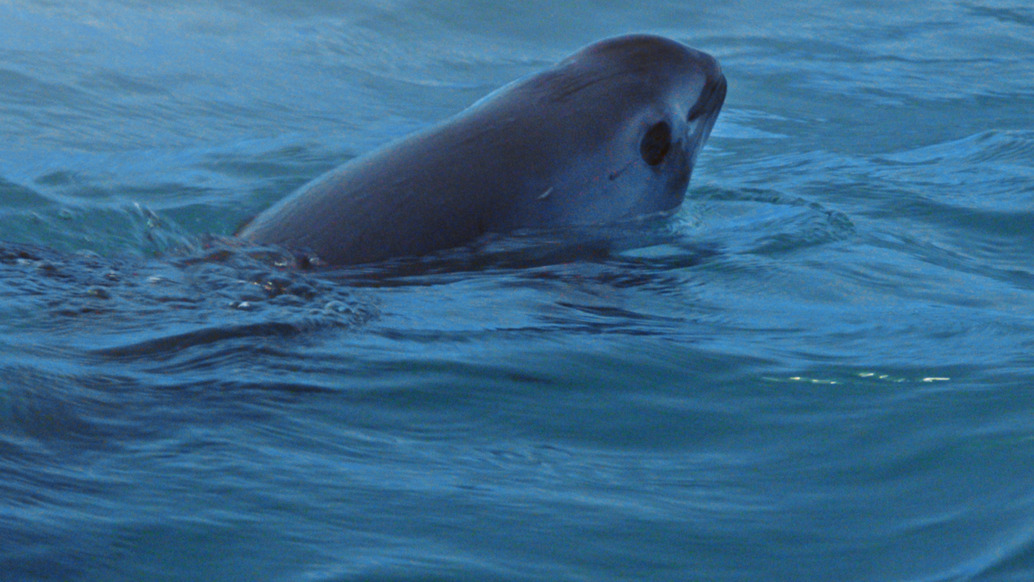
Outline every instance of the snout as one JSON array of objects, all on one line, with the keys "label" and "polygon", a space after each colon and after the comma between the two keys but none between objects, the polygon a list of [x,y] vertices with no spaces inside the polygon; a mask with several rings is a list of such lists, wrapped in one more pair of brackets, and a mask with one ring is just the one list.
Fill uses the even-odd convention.
[{"label": "snout", "polygon": [[727,91],[727,82],[720,70],[715,70],[712,74],[708,74],[704,87],[697,101],[688,113],[687,120],[691,123],[702,117],[716,117],[721,108],[724,103]]}]

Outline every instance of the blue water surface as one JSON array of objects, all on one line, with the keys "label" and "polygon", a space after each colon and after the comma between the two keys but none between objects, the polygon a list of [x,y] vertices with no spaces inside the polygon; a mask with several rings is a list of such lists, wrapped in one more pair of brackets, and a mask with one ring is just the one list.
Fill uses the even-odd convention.
[{"label": "blue water surface", "polygon": [[[1028,581],[1034,575],[1034,8],[1021,1],[804,1],[352,2],[16,0],[0,7],[0,581],[637,580]],[[514,78],[540,70],[593,40],[634,30],[663,34],[716,55],[729,81],[729,97],[679,213],[671,219],[596,231],[496,237],[420,260],[335,270],[298,270],[280,249],[247,249],[221,238],[299,185],[352,157],[451,115]]]}]

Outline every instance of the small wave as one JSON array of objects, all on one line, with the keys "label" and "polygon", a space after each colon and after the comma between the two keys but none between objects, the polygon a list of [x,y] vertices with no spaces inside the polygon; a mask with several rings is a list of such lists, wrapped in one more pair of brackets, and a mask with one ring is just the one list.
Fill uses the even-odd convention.
[{"label": "small wave", "polygon": [[921,147],[883,156],[885,160],[906,164],[925,165],[932,164],[940,167],[947,162],[954,164],[971,163],[1019,164],[1024,167],[1029,167],[1031,159],[1034,159],[1034,131],[997,129],[980,132],[964,138]]},{"label": "small wave", "polygon": [[95,355],[124,360],[137,357],[158,358],[190,348],[232,339],[260,337],[264,336],[287,337],[300,333],[302,329],[297,325],[288,323],[268,322],[199,328],[181,333],[166,334],[159,337],[122,345],[94,350],[90,353]]},{"label": "small wave", "polygon": [[0,209],[0,213],[3,215],[11,214],[11,210],[17,208],[36,208],[47,203],[47,199],[39,192],[32,188],[16,182],[7,180],[2,176],[0,176],[0,194],[3,200],[3,205]]},{"label": "small wave", "polygon": [[991,7],[979,6],[968,4],[961,4],[973,14],[978,16],[990,18],[1008,25],[1018,25],[1025,28],[1030,28],[1034,27],[1034,11],[1029,7],[1017,4],[1011,7]]},{"label": "small wave", "polygon": [[64,254],[57,251],[12,245],[0,246],[0,296],[6,309],[16,312],[43,310],[52,317],[34,320],[36,325],[71,345],[98,356],[122,358],[151,357],[234,338],[262,336],[288,336],[323,327],[357,326],[374,316],[377,311],[348,288],[298,269],[295,257],[274,249],[242,248],[236,243],[213,240],[192,254],[162,259],[110,259],[91,253]]},{"label": "small wave", "polygon": [[923,579],[932,581],[1000,579],[1026,579],[1034,565],[1034,528],[1024,526],[1008,536],[979,550],[977,555],[961,564]]},{"label": "small wave", "polygon": [[829,209],[818,203],[772,190],[743,188],[734,190],[718,189],[707,191],[700,201],[695,211],[707,217],[698,236],[716,241],[727,251],[763,254],[776,254],[836,242],[854,236],[855,226],[847,215],[839,211]]},{"label": "small wave", "polygon": [[913,194],[910,198],[930,201],[971,211],[1026,214],[1030,212],[1034,170],[1029,162],[1034,156],[1034,131],[1006,130],[991,130],[963,138],[875,158],[871,172],[872,176],[890,186]]},{"label": "small wave", "polygon": [[[168,217],[159,214],[139,203],[124,203],[96,205],[73,200],[53,201],[32,200],[23,208],[5,210],[0,217],[2,240],[0,244],[14,242],[30,242],[68,253],[83,252],[114,255],[158,256],[174,250],[196,248],[198,238],[181,227]],[[22,191],[29,197],[28,191]]]},{"label": "small wave", "polygon": [[[81,374],[50,370],[27,361],[16,364],[0,364],[0,374],[4,379],[4,390],[0,392],[0,424],[16,429],[15,435],[25,436],[51,446],[68,445],[80,451],[84,448],[101,449],[113,448],[130,431],[146,432],[146,427],[129,421],[120,412],[135,383],[127,377]],[[16,445],[15,449],[24,450],[22,445]]]}]

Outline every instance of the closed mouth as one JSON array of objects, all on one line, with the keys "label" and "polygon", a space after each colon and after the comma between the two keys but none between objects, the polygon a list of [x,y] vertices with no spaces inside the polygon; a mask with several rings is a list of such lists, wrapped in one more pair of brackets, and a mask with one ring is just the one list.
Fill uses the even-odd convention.
[{"label": "closed mouth", "polygon": [[716,115],[724,103],[727,91],[727,82],[723,74],[718,73],[716,77],[709,78],[707,83],[701,96],[691,109],[687,117],[688,122],[692,122],[701,117]]}]

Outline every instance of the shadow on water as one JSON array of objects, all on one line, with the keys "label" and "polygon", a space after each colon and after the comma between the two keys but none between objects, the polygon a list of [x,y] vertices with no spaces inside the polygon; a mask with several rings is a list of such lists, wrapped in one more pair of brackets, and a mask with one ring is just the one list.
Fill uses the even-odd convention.
[{"label": "shadow on water", "polygon": [[661,271],[695,266],[720,252],[718,246],[677,233],[663,217],[625,224],[576,228],[525,230],[504,234],[489,234],[466,246],[445,250],[423,257],[406,257],[378,263],[331,270],[324,273],[329,279],[355,287],[379,287],[432,285],[449,282],[476,274],[500,274],[532,271],[570,264],[603,264]]}]

